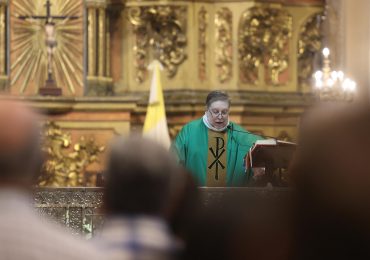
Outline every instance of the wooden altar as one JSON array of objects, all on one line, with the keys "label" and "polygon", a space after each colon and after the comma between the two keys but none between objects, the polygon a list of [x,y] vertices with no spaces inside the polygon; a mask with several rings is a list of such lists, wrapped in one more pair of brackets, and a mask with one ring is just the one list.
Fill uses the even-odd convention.
[{"label": "wooden altar", "polygon": [[[36,209],[40,214],[49,218],[58,224],[66,227],[75,235],[82,236],[88,239],[98,232],[100,227],[103,223],[104,219],[104,215],[102,211],[103,197],[103,188],[97,188],[77,187],[75,188],[37,188],[34,192],[34,205]],[[268,197],[275,196],[283,196],[291,191],[286,188],[199,188],[201,195],[202,204],[205,208],[209,203],[221,200],[227,193],[240,192],[247,197],[256,196],[263,196]]]}]

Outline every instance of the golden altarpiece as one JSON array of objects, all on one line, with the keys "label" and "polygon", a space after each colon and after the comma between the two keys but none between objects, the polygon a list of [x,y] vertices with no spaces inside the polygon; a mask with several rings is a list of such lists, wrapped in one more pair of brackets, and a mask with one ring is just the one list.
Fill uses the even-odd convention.
[{"label": "golden altarpiece", "polygon": [[[174,137],[184,124],[203,115],[205,95],[212,89],[226,90],[232,97],[231,119],[253,132],[294,141],[298,118],[312,100],[310,84],[316,54],[320,52],[322,33],[321,26],[324,8],[323,0],[251,0],[247,1],[235,0],[146,0],[0,0],[0,87],[14,97],[26,100],[44,115],[44,126],[45,150],[49,155],[40,184],[53,187],[94,186],[103,163],[105,146],[114,135],[140,131],[145,117],[151,75],[146,68],[155,57],[165,66],[162,77],[170,135]],[[101,195],[80,195],[91,204],[83,206],[83,212],[91,215],[88,210],[101,203]],[[59,95],[48,96],[40,91],[51,76],[54,86],[60,89]],[[59,193],[53,195],[61,209],[66,202],[66,194]],[[37,200],[41,209],[53,199],[47,199],[40,193]],[[80,221],[77,226],[81,224],[88,230],[92,226]]]}]

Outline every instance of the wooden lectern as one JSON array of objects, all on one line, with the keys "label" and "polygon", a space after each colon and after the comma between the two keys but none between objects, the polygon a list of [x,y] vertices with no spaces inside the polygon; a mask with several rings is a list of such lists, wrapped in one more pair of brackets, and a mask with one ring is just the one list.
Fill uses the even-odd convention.
[{"label": "wooden lectern", "polygon": [[[296,144],[294,143],[276,140],[277,139],[268,139],[266,140],[258,140],[250,150],[245,157],[246,167],[247,169],[260,168],[265,168],[265,182],[273,184],[275,186],[280,186],[284,185],[282,178],[282,170],[288,168],[291,162],[294,153],[296,149]],[[278,169],[278,176],[274,176],[274,172]]]}]

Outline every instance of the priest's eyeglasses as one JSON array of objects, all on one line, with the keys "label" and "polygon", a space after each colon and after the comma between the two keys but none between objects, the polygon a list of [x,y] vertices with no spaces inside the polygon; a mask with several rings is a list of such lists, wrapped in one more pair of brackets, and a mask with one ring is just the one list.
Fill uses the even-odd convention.
[{"label": "priest's eyeglasses", "polygon": [[209,110],[210,114],[215,118],[219,117],[219,116],[223,117],[227,117],[229,113],[230,112],[226,110],[222,111]]}]

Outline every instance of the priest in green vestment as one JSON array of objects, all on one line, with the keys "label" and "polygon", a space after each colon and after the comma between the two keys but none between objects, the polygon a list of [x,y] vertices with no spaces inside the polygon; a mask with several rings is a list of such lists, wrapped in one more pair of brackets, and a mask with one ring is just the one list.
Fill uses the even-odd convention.
[{"label": "priest in green vestment", "polygon": [[219,91],[213,91],[208,94],[206,101],[206,111],[203,117],[187,124],[181,130],[173,144],[172,148],[176,153],[179,160],[191,173],[200,186],[216,187],[235,186],[243,186],[248,183],[252,177],[252,171],[246,172],[243,161],[245,156],[256,140],[262,139],[261,137],[246,131],[240,126],[234,123],[229,121],[230,100],[227,94]]}]

